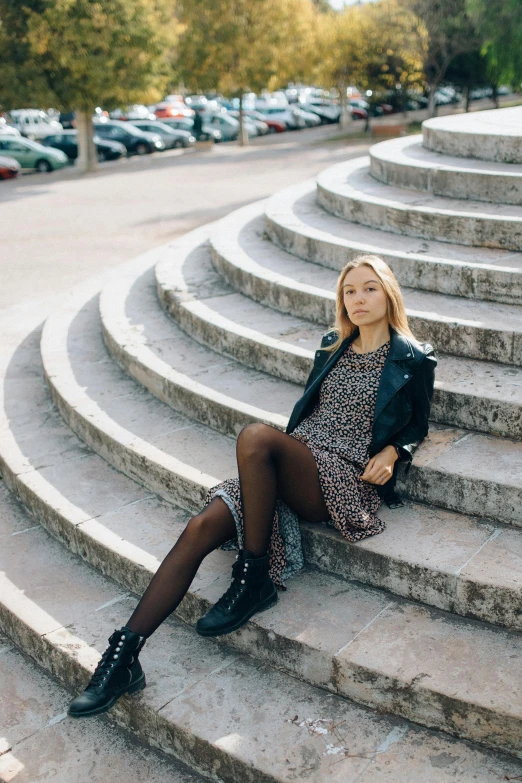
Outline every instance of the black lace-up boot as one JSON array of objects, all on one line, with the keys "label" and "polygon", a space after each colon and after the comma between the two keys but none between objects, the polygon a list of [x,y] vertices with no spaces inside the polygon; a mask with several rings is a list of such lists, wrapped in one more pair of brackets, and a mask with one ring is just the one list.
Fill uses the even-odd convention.
[{"label": "black lace-up boot", "polygon": [[107,711],[116,701],[120,697],[126,693],[131,694],[144,688],[146,684],[144,675],[138,656],[145,642],[145,637],[141,637],[124,627],[113,633],[109,639],[109,646],[105,651],[89,683],[83,692],[69,705],[68,714],[73,717],[84,717],[98,714]]},{"label": "black lace-up boot", "polygon": [[251,553],[243,549],[239,552],[232,570],[233,580],[230,587],[214,606],[202,617],[197,621],[196,630],[201,636],[217,636],[229,633],[239,628],[254,614],[269,608],[277,602],[278,597],[276,588],[268,574],[269,556],[257,558]]}]

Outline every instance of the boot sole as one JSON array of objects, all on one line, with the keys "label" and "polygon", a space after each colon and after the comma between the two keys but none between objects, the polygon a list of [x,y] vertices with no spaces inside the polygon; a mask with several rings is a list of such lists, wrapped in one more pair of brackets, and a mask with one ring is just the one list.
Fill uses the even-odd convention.
[{"label": "boot sole", "polygon": [[78,718],[94,716],[108,711],[116,702],[122,696],[126,694],[131,695],[144,689],[146,685],[145,675],[143,674],[138,681],[111,698],[105,705],[86,711],[79,713],[68,713],[69,717]]},{"label": "boot sole", "polygon": [[267,610],[276,604],[278,599],[277,588],[275,593],[267,598],[239,622],[225,630],[199,630],[196,624],[196,630],[199,635],[206,637],[213,637],[225,635],[237,630],[241,627],[255,614]]}]

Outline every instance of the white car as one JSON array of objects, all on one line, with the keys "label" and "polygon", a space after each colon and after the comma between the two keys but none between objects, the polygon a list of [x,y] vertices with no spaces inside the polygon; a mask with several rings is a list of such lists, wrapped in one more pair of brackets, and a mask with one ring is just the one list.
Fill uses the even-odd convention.
[{"label": "white car", "polygon": [[0,118],[0,134],[16,136],[21,136],[19,130],[13,126],[8,124],[4,118]]},{"label": "white car", "polygon": [[30,139],[42,139],[64,129],[58,121],[51,119],[44,111],[35,109],[18,109],[9,112],[9,116],[14,126],[20,133],[23,136]]},{"label": "white car", "polygon": [[265,106],[259,103],[256,108],[262,114],[272,119],[282,120],[286,125],[288,129],[300,129],[306,127],[307,123],[303,115],[300,110],[291,106]]}]

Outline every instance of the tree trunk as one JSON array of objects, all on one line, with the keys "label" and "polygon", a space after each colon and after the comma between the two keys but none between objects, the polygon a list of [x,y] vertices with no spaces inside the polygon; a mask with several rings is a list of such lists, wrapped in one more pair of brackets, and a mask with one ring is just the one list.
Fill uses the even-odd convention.
[{"label": "tree trunk", "polygon": [[470,94],[471,90],[469,85],[465,85],[465,112],[467,113],[469,112],[470,100]]},{"label": "tree trunk", "polygon": [[91,172],[97,170],[97,155],[93,137],[92,111],[76,111],[76,120],[78,147],[77,170],[83,173]]},{"label": "tree trunk", "polygon": [[244,122],[243,103],[243,96],[245,90],[241,89],[239,100],[239,137],[238,141],[240,146],[247,146],[249,143],[249,139],[246,127]]},{"label": "tree trunk", "polygon": [[339,126],[341,130],[346,130],[352,125],[352,116],[350,110],[349,112],[347,97],[347,86],[344,80],[339,84],[340,102],[340,107]]},{"label": "tree trunk", "polygon": [[428,112],[428,118],[436,117],[437,113],[437,106],[435,100],[435,95],[438,83],[434,83],[430,85],[429,95]]},{"label": "tree trunk", "polygon": [[498,109],[499,107],[498,89],[497,84],[493,84],[495,85],[492,85],[492,99],[496,108]]}]

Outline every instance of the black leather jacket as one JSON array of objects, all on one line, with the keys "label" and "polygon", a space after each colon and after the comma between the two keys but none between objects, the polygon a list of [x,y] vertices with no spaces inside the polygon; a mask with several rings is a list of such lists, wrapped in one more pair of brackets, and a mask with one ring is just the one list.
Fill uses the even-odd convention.
[{"label": "black leather jacket", "polygon": [[[389,445],[399,446],[401,458],[395,462],[393,476],[383,485],[375,485],[380,496],[392,507],[402,504],[395,492],[398,464],[407,460],[409,470],[413,454],[428,432],[428,420],[434,385],[434,373],[437,362],[432,345],[428,343],[418,345],[399,333],[390,326],[390,348],[384,364],[378,389],[375,407],[371,441],[369,451],[370,458]],[[352,334],[342,342],[339,348],[332,353],[323,349],[336,339],[335,331],[329,331],[323,336],[320,349],[316,351],[313,368],[307,381],[303,395],[297,402],[290,417],[286,432],[291,433],[312,411],[318,399],[320,385],[327,374],[333,368],[348,346],[360,334],[357,327]]]}]

